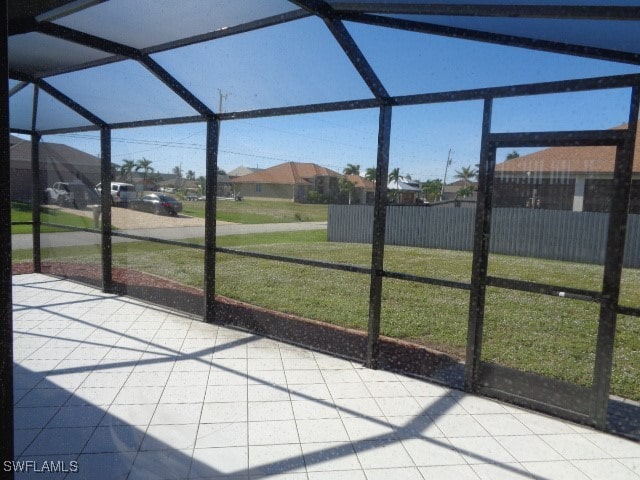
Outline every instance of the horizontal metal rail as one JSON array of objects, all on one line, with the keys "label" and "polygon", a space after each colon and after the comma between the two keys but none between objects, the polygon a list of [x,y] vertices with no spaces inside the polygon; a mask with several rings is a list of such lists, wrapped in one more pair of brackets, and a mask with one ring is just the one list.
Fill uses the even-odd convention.
[{"label": "horizontal metal rail", "polygon": [[[601,293],[596,291],[518,280],[492,276],[487,276],[487,286],[558,297],[597,303],[602,303],[604,299]],[[221,253],[300,265],[369,275],[372,270],[368,267],[335,263],[247,251],[232,248],[216,247],[216,252]],[[469,291],[471,287],[471,283],[416,275],[384,270],[380,274],[386,278]],[[129,234],[113,230],[112,236],[134,240],[168,245],[199,250],[204,250],[205,246],[200,244]],[[72,231],[79,231],[97,234],[101,234],[101,230],[47,222],[42,222],[41,225],[65,229]],[[640,317],[640,308],[619,305],[616,310],[618,314]],[[32,225],[34,222],[12,222],[12,225]]]},{"label": "horizontal metal rail", "polygon": [[416,276],[416,275],[387,271],[386,270],[381,273],[383,277],[394,279],[439,286],[470,291],[471,287],[470,283],[442,279],[430,277]]},{"label": "horizontal metal rail", "polygon": [[332,263],[315,260],[304,259],[252,252],[243,250],[233,249],[222,247],[217,247],[216,252],[250,257],[259,259],[270,260],[306,266],[310,266],[355,273],[370,274],[372,270],[368,267],[361,267],[353,265]]},{"label": "horizontal metal rail", "polygon": [[[482,100],[489,98],[511,98],[534,95],[568,93],[629,88],[640,84],[640,73],[614,76],[576,79],[501,87],[493,87],[390,97],[383,100],[373,98],[300,105],[288,107],[280,107],[234,112],[227,112],[217,115],[220,120],[235,120],[342,111],[380,107],[382,101],[394,106],[408,106],[465,101]],[[191,116],[144,120],[109,124],[109,128],[117,129],[205,122],[206,116],[196,115]],[[43,135],[69,133],[98,130],[98,126],[90,126],[44,130],[38,132]],[[500,141],[509,142],[512,137],[500,137]],[[27,131],[12,129],[15,133],[32,133]],[[550,136],[554,132],[540,132]]]},{"label": "horizontal metal rail", "polygon": [[525,292],[559,297],[599,303],[603,302],[604,298],[600,292],[590,290],[559,286],[534,282],[491,276],[487,276],[487,284],[488,286]]}]

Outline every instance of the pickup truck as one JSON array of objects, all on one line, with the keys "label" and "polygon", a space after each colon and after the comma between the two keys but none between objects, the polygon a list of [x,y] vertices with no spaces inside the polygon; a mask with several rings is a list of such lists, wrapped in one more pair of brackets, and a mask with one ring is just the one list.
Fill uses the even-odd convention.
[{"label": "pickup truck", "polygon": [[83,209],[89,204],[94,203],[98,203],[98,198],[96,192],[81,182],[57,182],[45,190],[44,199],[44,203],[53,203],[62,206],[71,206],[77,209]]}]

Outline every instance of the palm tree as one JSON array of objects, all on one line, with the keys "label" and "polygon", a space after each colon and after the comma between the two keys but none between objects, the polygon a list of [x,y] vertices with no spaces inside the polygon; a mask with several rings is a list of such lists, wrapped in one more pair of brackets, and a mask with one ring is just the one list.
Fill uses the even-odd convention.
[{"label": "palm tree", "polygon": [[140,170],[144,171],[143,172],[143,185],[146,187],[147,176],[149,173],[154,171],[154,170],[151,166],[152,161],[149,160],[143,157],[142,159],[141,159],[136,162],[135,171],[137,172]]},{"label": "palm tree", "polygon": [[473,179],[475,179],[478,173],[477,170],[473,169],[471,166],[467,166],[462,168],[462,169],[455,172],[455,178],[463,180],[465,187],[469,185]]},{"label": "palm tree", "polygon": [[399,182],[402,177],[401,177],[399,168],[395,168],[390,172],[388,176],[388,180],[390,183],[393,182]]},{"label": "palm tree", "polygon": [[196,177],[195,174],[196,173],[192,170],[188,170],[186,174],[186,180],[190,181],[194,181]]},{"label": "palm tree", "polygon": [[375,167],[371,167],[366,169],[365,178],[366,179],[372,182],[375,182],[376,178],[376,175],[377,171]]},{"label": "palm tree", "polygon": [[397,201],[399,196],[399,187],[398,183],[400,182],[401,177],[399,168],[395,168],[389,173],[388,178],[388,183],[395,183],[395,188],[391,192],[391,196],[393,201]]},{"label": "palm tree", "polygon": [[346,175],[360,175],[360,165],[348,164],[347,165],[343,170],[343,174]]},{"label": "palm tree", "polygon": [[129,182],[132,182],[132,173],[135,167],[135,162],[132,160],[123,160],[123,164],[120,167],[119,172],[122,179],[126,181],[128,176]]}]

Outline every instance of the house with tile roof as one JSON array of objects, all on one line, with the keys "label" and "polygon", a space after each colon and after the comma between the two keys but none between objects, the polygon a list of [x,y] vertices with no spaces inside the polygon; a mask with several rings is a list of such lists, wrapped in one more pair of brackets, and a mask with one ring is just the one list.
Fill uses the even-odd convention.
[{"label": "house with tile roof", "polygon": [[[41,193],[56,182],[80,182],[92,188],[100,181],[101,169],[100,158],[63,144],[44,142],[40,142],[39,146],[40,168],[40,181]],[[10,135],[10,199],[31,202],[32,196],[31,141]]]},{"label": "house with tile roof", "polygon": [[[608,212],[614,188],[613,177],[616,148],[609,146],[597,146],[593,147],[552,147],[505,161],[496,165],[493,189],[493,207],[513,207],[596,212]],[[640,141],[635,147],[631,194],[630,213],[640,213],[640,154]]]},{"label": "house with tile roof", "polygon": [[343,177],[354,185],[354,191],[352,195],[352,203],[359,204],[374,204],[375,188],[375,183],[365,178],[358,175],[348,174]]},{"label": "house with tile roof", "polygon": [[345,178],[355,185],[355,194],[357,198],[367,201],[367,192],[373,192],[374,188],[372,183],[364,179],[349,178],[354,176],[344,176],[332,170],[313,163],[286,162],[260,171],[234,178],[230,181],[234,184],[235,194],[245,197],[285,199],[302,203],[321,200],[331,202],[338,198],[340,191],[340,179]]},{"label": "house with tile roof", "polygon": [[257,172],[261,171],[263,169],[258,168],[254,168],[243,166],[239,166],[228,172],[227,171],[227,175],[231,178],[233,178],[251,174]]}]

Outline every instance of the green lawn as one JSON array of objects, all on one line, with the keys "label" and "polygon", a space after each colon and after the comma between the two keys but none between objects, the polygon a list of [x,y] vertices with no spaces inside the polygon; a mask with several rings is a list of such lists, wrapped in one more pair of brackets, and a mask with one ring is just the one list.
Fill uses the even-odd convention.
[{"label": "green lawn", "polygon": [[[284,200],[254,199],[244,199],[243,201],[223,200],[217,200],[217,220],[247,224],[304,222],[311,221],[327,221],[328,205],[302,204]],[[183,213],[187,215],[204,218],[204,201],[193,202],[183,201]]]},{"label": "green lawn", "polygon": [[[487,288],[483,359],[520,369],[539,373],[583,385],[591,384],[599,308],[597,304],[495,288]],[[276,310],[365,331],[368,317],[369,276],[225,254],[217,254],[216,284],[219,294]],[[463,358],[466,344],[469,291],[385,279],[383,285],[382,334],[427,345]],[[371,258],[371,247],[367,245],[327,243],[325,231],[219,236],[217,245],[279,255],[368,266]],[[185,248],[145,243],[113,245],[115,265],[140,270],[170,278],[184,284],[203,287],[203,252]],[[490,274],[560,285],[566,282],[575,287],[599,290],[603,267],[573,263],[492,255],[490,261]],[[389,270],[468,282],[471,270],[471,253],[417,248],[385,246],[385,268]],[[613,394],[640,401],[640,318],[619,316],[614,363]],[[81,248],[45,250],[42,258],[87,263],[100,263],[96,247]],[[640,308],[640,270],[624,269],[622,304]],[[27,258],[30,252],[17,252],[16,259]]]},{"label": "green lawn", "polygon": [[[41,222],[55,223],[84,228],[94,228],[93,219],[78,215],[67,213],[54,208],[49,208],[43,205],[41,213]],[[32,222],[31,204],[16,202],[12,202],[11,218],[12,222]],[[31,225],[12,225],[12,234],[28,234],[32,232]],[[65,231],[65,229],[56,227],[42,226],[41,229],[42,233]]]}]

